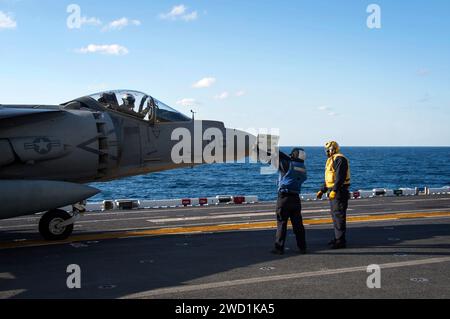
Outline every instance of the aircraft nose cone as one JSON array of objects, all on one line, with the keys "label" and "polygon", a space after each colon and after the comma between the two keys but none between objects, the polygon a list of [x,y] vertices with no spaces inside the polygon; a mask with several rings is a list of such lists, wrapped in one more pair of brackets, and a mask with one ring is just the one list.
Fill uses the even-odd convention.
[{"label": "aircraft nose cone", "polygon": [[87,185],[70,183],[58,182],[54,182],[52,186],[52,190],[57,192],[61,198],[71,198],[72,200],[80,198],[82,199],[91,197],[99,193],[101,191],[93,187]]},{"label": "aircraft nose cone", "polygon": [[89,198],[96,195],[101,192],[99,189],[90,186],[82,185],[84,186],[81,194],[82,194],[84,197]]}]

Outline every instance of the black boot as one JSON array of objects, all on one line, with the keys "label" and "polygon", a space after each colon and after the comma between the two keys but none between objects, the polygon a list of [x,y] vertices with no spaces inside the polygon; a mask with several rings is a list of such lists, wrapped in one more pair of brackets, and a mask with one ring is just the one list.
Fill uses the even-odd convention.
[{"label": "black boot", "polygon": [[346,247],[346,242],[340,241],[335,241],[335,243],[329,247],[332,249],[345,249]]},{"label": "black boot", "polygon": [[271,253],[277,255],[282,255],[284,254],[284,250],[276,248],[275,248],[271,250]]},{"label": "black boot", "polygon": [[274,245],[276,246],[272,249],[271,253],[274,254],[279,255],[283,255],[284,253],[284,247],[277,244]]}]

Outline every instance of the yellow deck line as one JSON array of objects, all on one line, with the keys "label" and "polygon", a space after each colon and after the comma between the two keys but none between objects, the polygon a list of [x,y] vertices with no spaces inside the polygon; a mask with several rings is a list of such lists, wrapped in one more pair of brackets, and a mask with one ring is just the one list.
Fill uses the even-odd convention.
[{"label": "yellow deck line", "polygon": [[[68,240],[63,241],[51,242],[40,240],[27,240],[19,242],[10,242],[0,243],[0,249],[5,249],[42,246],[57,245],[65,244],[83,241],[94,241],[111,239],[130,238],[153,236],[161,236],[187,234],[219,232],[259,229],[270,229],[276,227],[276,221],[260,222],[232,224],[212,225],[192,226],[143,230],[120,232],[114,232],[71,236]],[[371,222],[390,220],[426,218],[435,217],[450,217],[450,212],[421,212],[419,213],[398,213],[363,216],[348,216],[346,220],[350,223]],[[332,224],[332,218],[324,218],[322,219],[312,218],[310,219],[304,219],[304,225],[317,225]]]}]

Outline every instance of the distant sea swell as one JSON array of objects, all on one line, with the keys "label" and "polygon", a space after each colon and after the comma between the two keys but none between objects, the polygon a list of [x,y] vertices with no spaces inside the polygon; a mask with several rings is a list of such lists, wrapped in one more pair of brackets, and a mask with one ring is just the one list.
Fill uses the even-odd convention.
[{"label": "distant sea swell", "polygon": [[[193,168],[179,169],[122,179],[106,183],[97,183],[91,184],[103,192],[91,199],[93,201],[130,198],[143,199],[161,199],[184,198],[223,195],[258,195],[261,201],[274,200],[276,196],[278,175],[260,175],[260,168],[268,165],[245,163],[221,164],[204,165]],[[352,190],[380,188],[417,187],[438,187],[450,185],[450,147],[346,147],[341,150],[350,159],[352,179]],[[314,193],[320,188],[323,182],[323,173],[326,157],[322,147],[306,147],[308,178],[303,187],[303,193]],[[281,150],[289,153],[291,147],[285,147]]]}]

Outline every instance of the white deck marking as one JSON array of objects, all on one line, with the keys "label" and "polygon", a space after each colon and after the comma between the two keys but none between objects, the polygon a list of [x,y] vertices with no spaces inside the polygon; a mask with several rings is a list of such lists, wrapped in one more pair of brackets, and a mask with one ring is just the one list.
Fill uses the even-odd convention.
[{"label": "white deck marking", "polygon": [[[246,213],[226,214],[210,216],[203,216],[183,217],[177,218],[155,219],[151,219],[147,220],[148,222],[159,223],[170,222],[185,221],[208,220],[220,219],[235,218],[253,217],[268,216],[275,216],[275,212],[273,210],[272,212],[256,213]],[[305,211],[301,213],[304,213],[328,212],[330,210],[324,209],[321,210]]]},{"label": "white deck marking", "polygon": [[[76,227],[86,224],[97,224],[127,221],[139,221],[139,220],[151,222],[157,224],[168,222],[176,222],[204,220],[227,219],[238,217],[261,217],[264,219],[255,219],[251,221],[253,222],[265,221],[269,215],[271,217],[275,215],[274,210],[273,212],[263,213],[245,213],[241,214],[237,213],[211,216],[210,215],[187,217],[180,217],[157,219],[147,219],[150,217],[141,217],[113,219],[87,220],[82,219],[76,223]],[[408,209],[397,211],[392,210],[386,211],[378,211],[364,214],[363,216],[370,216],[384,214],[409,213],[432,212],[439,212],[447,208],[438,208],[434,209],[422,209],[416,210]],[[36,224],[25,224],[21,225],[0,226],[0,230],[11,230],[20,229],[27,230],[36,228]],[[142,227],[132,226],[125,228],[119,228],[120,230],[125,229],[129,230],[142,229],[152,229],[152,227]],[[324,213],[324,218],[328,218],[329,209],[318,210]],[[206,225],[209,223],[203,223],[199,224],[183,224],[182,226],[202,225]],[[310,211],[306,210],[301,213],[306,215],[315,213]],[[348,213],[348,217],[359,217],[359,214],[352,215]],[[111,228],[107,231],[113,231],[118,229]],[[352,209],[348,209],[348,211],[352,211]],[[320,219],[322,217],[316,217]]]},{"label": "white deck marking", "polygon": [[0,292],[0,299],[8,299],[14,297],[23,293],[27,290],[23,289],[16,289],[18,290],[1,291]]},{"label": "white deck marking", "polygon": [[[137,299],[146,298],[170,294],[175,294],[212,289],[216,289],[246,285],[280,281],[281,280],[290,280],[303,278],[324,276],[356,272],[366,272],[367,268],[367,264],[363,266],[353,267],[316,271],[296,273],[281,275],[266,276],[226,281],[192,285],[174,286],[175,287],[156,289],[124,296],[120,299]],[[440,263],[450,262],[450,257],[443,257],[441,258],[432,258],[417,260],[413,260],[402,262],[380,264],[381,269],[392,269],[406,267],[426,265]]]}]

